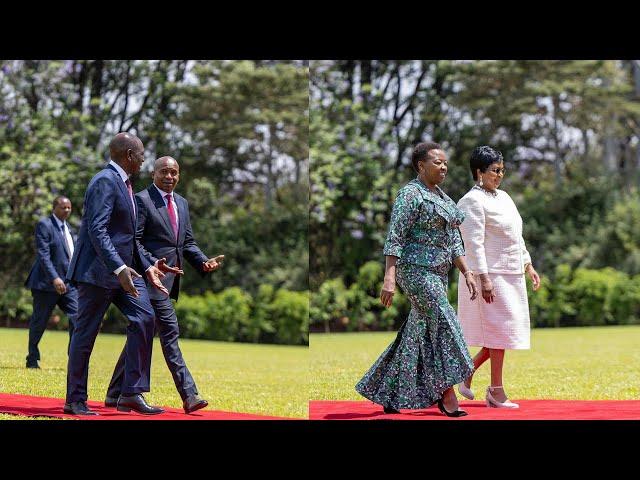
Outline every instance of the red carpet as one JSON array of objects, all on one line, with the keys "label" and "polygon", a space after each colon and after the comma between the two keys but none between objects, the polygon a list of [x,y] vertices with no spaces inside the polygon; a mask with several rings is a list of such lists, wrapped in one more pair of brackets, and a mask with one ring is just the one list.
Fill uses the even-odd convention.
[{"label": "red carpet", "polygon": [[368,401],[309,401],[309,418],[313,420],[640,420],[640,400],[599,401],[567,400],[512,400],[520,405],[519,410],[487,408],[484,401],[460,401],[461,408],[467,411],[469,415],[458,418],[449,418],[440,413],[436,406],[421,410],[402,410],[400,415],[384,414],[381,406]]},{"label": "red carpet", "polygon": [[85,420],[289,420],[293,418],[278,417],[203,409],[187,415],[182,409],[162,407],[166,411],[162,414],[148,416],[138,414],[134,412],[127,413],[118,411],[114,408],[105,408],[103,402],[87,401],[89,408],[97,412],[100,416],[76,416],[63,413],[64,400],[62,399],[0,393],[0,413],[12,414],[32,417],[39,416],[62,418],[71,418]]}]

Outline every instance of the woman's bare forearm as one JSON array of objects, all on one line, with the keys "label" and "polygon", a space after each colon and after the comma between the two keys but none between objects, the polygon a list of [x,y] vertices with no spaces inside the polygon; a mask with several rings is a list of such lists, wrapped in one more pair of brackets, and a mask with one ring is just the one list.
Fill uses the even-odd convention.
[{"label": "woman's bare forearm", "polygon": [[469,269],[466,263],[465,258],[465,257],[461,255],[461,256],[455,258],[453,261],[455,265],[460,271],[462,274],[466,273]]},{"label": "woman's bare forearm", "polygon": [[398,258],[399,257],[389,255],[385,255],[385,278],[390,277],[388,278],[393,278],[395,281],[396,275],[396,265]]}]

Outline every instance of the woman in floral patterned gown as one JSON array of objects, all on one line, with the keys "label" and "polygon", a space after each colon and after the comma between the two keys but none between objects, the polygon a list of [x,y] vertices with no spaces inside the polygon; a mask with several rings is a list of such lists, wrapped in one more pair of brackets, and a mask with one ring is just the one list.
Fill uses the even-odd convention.
[{"label": "woman in floral patterned gown", "polygon": [[447,277],[452,264],[456,265],[464,275],[471,297],[476,299],[477,293],[473,272],[467,268],[464,258],[464,249],[458,228],[465,216],[438,186],[446,176],[448,161],[440,145],[433,142],[417,144],[412,155],[412,163],[419,176],[400,189],[393,207],[389,230],[384,248],[386,266],[381,301],[387,307],[391,305],[397,281],[411,303],[410,314],[399,330],[396,339],[386,349],[356,386],[356,390],[365,397],[383,406],[385,413],[400,413],[398,409],[422,409],[437,403],[441,412],[449,416],[463,416],[467,413],[458,409],[458,402],[452,387],[472,374],[473,364],[456,315],[447,298]]}]

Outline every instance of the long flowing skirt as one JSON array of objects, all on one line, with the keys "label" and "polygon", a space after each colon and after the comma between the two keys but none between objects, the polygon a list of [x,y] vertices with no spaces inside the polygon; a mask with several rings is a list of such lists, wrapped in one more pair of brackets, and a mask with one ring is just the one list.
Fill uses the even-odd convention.
[{"label": "long flowing skirt", "polygon": [[460,382],[473,372],[473,364],[456,315],[447,298],[447,274],[430,272],[426,267],[409,264],[399,264],[397,268],[397,281],[412,305],[410,314],[399,330],[396,339],[382,354],[355,387],[361,395],[376,403],[398,409],[417,409],[429,407],[437,401],[448,388]]}]

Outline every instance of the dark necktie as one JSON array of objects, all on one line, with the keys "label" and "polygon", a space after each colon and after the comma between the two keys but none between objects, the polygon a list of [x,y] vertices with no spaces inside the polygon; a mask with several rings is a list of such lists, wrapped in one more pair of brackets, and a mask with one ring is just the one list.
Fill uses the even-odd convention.
[{"label": "dark necktie", "polygon": [[172,200],[172,195],[168,194],[165,197],[167,201],[167,208],[170,221],[174,234],[177,241],[178,235],[177,217],[176,215]]},{"label": "dark necktie", "polygon": [[63,239],[63,243],[65,250],[69,257],[70,258],[72,257],[72,253],[70,249],[65,230],[65,227],[64,222],[63,224],[59,224]]},{"label": "dark necktie", "polygon": [[131,183],[129,179],[128,178],[125,182],[130,198],[130,202],[131,200],[133,215],[135,219],[136,212],[135,207],[135,203],[133,195],[132,187]]}]

